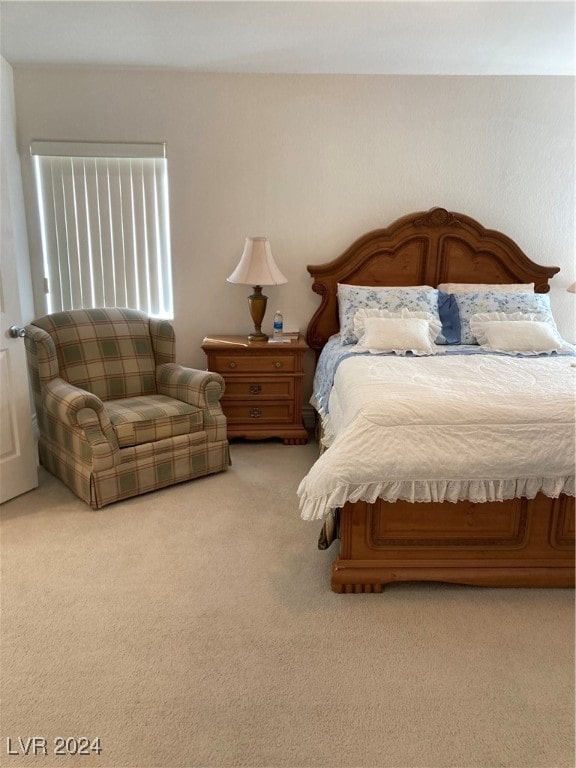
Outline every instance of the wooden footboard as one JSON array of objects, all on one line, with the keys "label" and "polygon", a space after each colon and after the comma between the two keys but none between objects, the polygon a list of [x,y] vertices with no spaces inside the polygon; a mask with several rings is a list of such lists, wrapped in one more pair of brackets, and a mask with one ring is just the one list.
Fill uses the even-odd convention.
[{"label": "wooden footboard", "polygon": [[340,552],[332,567],[331,585],[334,592],[380,592],[383,585],[398,581],[436,581],[497,587],[569,587],[575,585],[575,498],[563,495],[554,500],[540,494],[534,499],[516,499],[500,502],[417,503],[376,501],[373,505],[363,502],[345,504],[340,514]]}]

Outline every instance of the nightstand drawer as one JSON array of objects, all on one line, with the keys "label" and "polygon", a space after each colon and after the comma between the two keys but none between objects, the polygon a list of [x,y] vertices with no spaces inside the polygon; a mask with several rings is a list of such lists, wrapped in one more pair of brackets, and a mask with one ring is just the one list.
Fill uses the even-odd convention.
[{"label": "nightstand drawer", "polygon": [[288,424],[292,422],[294,417],[294,411],[292,402],[270,403],[261,402],[257,404],[247,403],[240,404],[238,403],[231,404],[228,402],[223,403],[223,409],[230,426],[240,423],[246,424],[273,423],[284,423]]},{"label": "nightstand drawer", "polygon": [[229,376],[226,380],[225,394],[223,400],[227,402],[231,400],[241,399],[245,400],[249,399],[260,400],[272,399],[276,400],[287,399],[292,400],[294,396],[294,380],[292,377],[280,378],[268,378],[261,376],[257,378],[251,377],[235,377]]},{"label": "nightstand drawer", "polygon": [[228,373],[290,373],[295,371],[295,358],[293,354],[263,355],[252,354],[248,355],[220,354],[214,354],[211,358],[211,366],[218,372],[224,375]]}]

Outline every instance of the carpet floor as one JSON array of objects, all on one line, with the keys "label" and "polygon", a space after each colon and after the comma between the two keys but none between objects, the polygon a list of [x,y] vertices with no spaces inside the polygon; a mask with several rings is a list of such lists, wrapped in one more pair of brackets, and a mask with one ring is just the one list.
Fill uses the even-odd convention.
[{"label": "carpet floor", "polygon": [[336,595],[329,588],[329,568],[337,546],[322,552],[315,548],[320,525],[300,520],[295,488],[316,457],[316,445],[290,446],[269,442],[232,444],[232,467],[227,471],[93,511],[42,469],[39,488],[1,506],[1,662],[2,666],[0,764],[7,767],[194,768],[572,768],[574,764],[574,590],[494,589],[435,584],[397,584],[380,594]]}]

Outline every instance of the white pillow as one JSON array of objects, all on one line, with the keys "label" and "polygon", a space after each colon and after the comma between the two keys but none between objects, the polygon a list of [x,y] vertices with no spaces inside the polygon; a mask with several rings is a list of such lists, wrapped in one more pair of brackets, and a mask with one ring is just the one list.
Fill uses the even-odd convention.
[{"label": "white pillow", "polygon": [[478,292],[483,291],[519,293],[534,293],[534,283],[524,284],[492,284],[456,283],[442,283],[437,286],[437,290],[448,293]]},{"label": "white pillow", "polygon": [[560,336],[556,328],[547,315],[540,315],[532,313],[513,313],[509,314],[497,312],[472,315],[470,319],[470,326],[480,345],[484,349],[512,354],[534,355],[545,353],[573,351],[573,347]]},{"label": "white pillow", "polygon": [[368,309],[357,310],[354,320],[354,330],[359,340],[357,348],[367,350],[372,353],[383,352],[393,352],[400,355],[404,355],[409,351],[416,355],[436,354],[437,349],[434,342],[439,332],[440,326],[439,322],[434,315],[424,312],[411,311],[404,309],[397,313],[390,312],[386,310]]},{"label": "white pillow", "polygon": [[499,322],[490,322],[485,325],[487,340],[485,347],[492,350],[516,354],[535,354],[556,352],[560,351],[561,345],[553,330],[546,322],[532,321],[503,321]]}]

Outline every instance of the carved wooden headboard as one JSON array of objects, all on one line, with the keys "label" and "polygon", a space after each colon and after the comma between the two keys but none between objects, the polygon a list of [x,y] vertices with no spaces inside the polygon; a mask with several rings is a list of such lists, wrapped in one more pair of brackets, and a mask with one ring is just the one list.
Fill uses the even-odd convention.
[{"label": "carved wooden headboard", "polygon": [[307,343],[319,353],[330,336],[339,330],[337,295],[337,284],[397,286],[426,285],[436,286],[444,282],[475,283],[535,283],[535,292],[549,292],[548,280],[559,271],[558,267],[543,266],[531,261],[513,240],[498,231],[486,229],[478,222],[468,216],[436,207],[426,211],[413,213],[398,219],[388,227],[372,231],[359,238],[339,257],[325,264],[307,267],[314,281],[312,289],[321,296],[322,302],[310,321],[307,331]]}]

